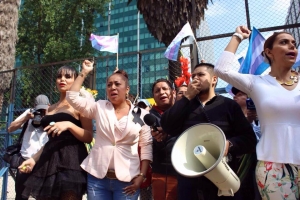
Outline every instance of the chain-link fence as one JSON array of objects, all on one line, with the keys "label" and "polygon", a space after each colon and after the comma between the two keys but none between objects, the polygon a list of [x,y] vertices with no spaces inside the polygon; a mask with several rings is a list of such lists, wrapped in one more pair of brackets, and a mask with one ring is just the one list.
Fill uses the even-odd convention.
[{"label": "chain-link fence", "polygon": [[[201,24],[196,31],[197,47],[191,45],[188,41],[182,44],[180,53],[189,59],[191,68],[202,59],[210,63],[214,64],[225,47],[234,31],[236,26],[246,24],[251,30],[253,26],[260,30],[263,36],[267,38],[273,31],[285,30],[291,32],[298,43],[299,37],[300,18],[299,16],[300,0],[271,0],[267,1],[257,0],[240,1],[216,1],[208,6],[205,19]],[[3,154],[5,147],[13,143],[20,131],[17,131],[10,135],[6,131],[9,124],[17,117],[27,109],[34,106],[34,98],[40,94],[44,94],[48,96],[51,104],[57,102],[59,98],[59,94],[56,90],[56,73],[58,68],[63,65],[69,65],[79,70],[83,59],[76,60],[54,63],[36,66],[22,67],[10,71],[0,72],[0,107],[0,154]],[[116,54],[94,58],[95,64],[95,70],[89,75],[84,84],[86,87],[98,90],[98,94],[97,99],[106,99],[106,80],[113,72],[118,64],[119,69],[124,69],[129,75],[130,92],[134,97],[145,98],[152,98],[151,86],[154,81],[160,78],[166,78],[172,81],[181,75],[180,63],[167,60],[164,56],[165,48],[157,48],[137,52],[123,53],[118,55],[118,60]],[[7,173],[2,176],[2,199],[14,199],[14,188],[13,173],[9,174]],[[236,62],[233,67],[238,70],[239,65],[238,59],[245,56],[248,46],[248,41],[244,41],[240,46],[237,52]],[[217,90],[224,93],[227,83],[219,79]],[[1,159],[0,164],[2,170],[6,165]],[[195,49],[199,52],[195,55]],[[145,45],[142,40],[141,44]]]},{"label": "chain-link fence", "polygon": [[[23,113],[26,109],[34,107],[34,100],[37,95],[44,94],[49,97],[50,103],[56,103],[59,99],[59,94],[56,88],[56,83],[57,71],[59,67],[66,65],[78,68],[81,64],[82,59],[79,61],[63,62],[50,64],[46,64],[41,66],[34,66],[18,68],[10,71],[0,72],[0,77],[7,80],[6,84],[2,84],[0,87],[0,110],[0,153],[2,158],[5,148],[8,146],[15,143],[21,130],[16,131],[11,134],[7,133],[8,125],[17,117]],[[2,197],[6,195],[6,199],[14,199],[15,194],[14,191],[14,178],[15,170],[10,170],[2,176]],[[94,73],[92,73],[85,81],[84,85],[92,89],[94,80]],[[7,165],[1,158],[0,163],[1,169],[5,169]]]}]

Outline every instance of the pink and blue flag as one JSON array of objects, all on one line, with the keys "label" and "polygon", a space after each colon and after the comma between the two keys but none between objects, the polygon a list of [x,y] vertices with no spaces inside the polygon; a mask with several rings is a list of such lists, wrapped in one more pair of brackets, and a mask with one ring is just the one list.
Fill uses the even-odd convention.
[{"label": "pink and blue flag", "polygon": [[247,53],[245,58],[241,65],[239,72],[245,74],[250,74],[259,75],[263,73],[270,65],[269,64],[264,62],[264,58],[261,54],[263,50],[263,46],[265,41],[265,39],[258,30],[254,27],[253,28],[250,38]]},{"label": "pink and blue flag", "polygon": [[92,34],[91,33],[90,40],[92,44],[92,47],[100,51],[105,51],[113,53],[118,53],[118,35],[110,36],[99,36]]},{"label": "pink and blue flag", "polygon": [[[241,64],[239,71],[240,73],[247,74],[251,74],[258,75],[262,74],[265,70],[269,68],[269,64],[264,62],[264,58],[262,55],[263,47],[265,40],[265,39],[258,30],[257,30],[254,26],[250,36],[248,49],[246,55],[244,59],[242,58],[239,59],[239,63]],[[230,93],[231,91],[232,86],[229,84],[225,89],[226,91]]]},{"label": "pink and blue flag", "polygon": [[179,49],[181,44],[182,39],[183,39],[188,36],[190,36],[194,37],[194,34],[188,21],[183,27],[181,30],[173,40],[169,46],[168,47],[164,54],[164,56],[170,60],[177,61]]}]

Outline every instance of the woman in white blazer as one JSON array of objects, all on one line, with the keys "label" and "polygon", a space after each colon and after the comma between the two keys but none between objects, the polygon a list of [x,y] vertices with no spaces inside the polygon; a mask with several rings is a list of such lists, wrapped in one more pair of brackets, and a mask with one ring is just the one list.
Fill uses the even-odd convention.
[{"label": "woman in white blazer", "polygon": [[[92,119],[96,120],[96,134],[95,143],[89,155],[80,166],[88,173],[87,195],[89,200],[103,199],[108,200],[112,199],[116,200],[138,199],[140,186],[144,179],[149,164],[152,160],[152,138],[149,125],[144,124],[143,119],[147,111],[141,109],[135,108],[127,98],[129,91],[128,77],[126,72],[120,70],[108,77],[106,89],[108,100],[101,100],[94,102],[79,96],[79,91],[84,80],[88,73],[93,70],[93,63],[85,59],[82,65],[82,69],[67,95],[67,100],[72,106],[86,117]],[[138,154],[138,144],[141,148],[141,155]],[[140,160],[142,161],[140,167]]]}]

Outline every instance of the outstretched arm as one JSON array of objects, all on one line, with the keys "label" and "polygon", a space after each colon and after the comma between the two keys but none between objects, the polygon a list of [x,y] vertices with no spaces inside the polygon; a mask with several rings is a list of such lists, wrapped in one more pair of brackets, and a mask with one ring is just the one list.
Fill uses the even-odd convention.
[{"label": "outstretched arm", "polygon": [[95,101],[88,98],[84,98],[79,96],[79,92],[83,83],[85,78],[89,72],[93,70],[93,63],[87,60],[85,60],[82,65],[82,70],[79,74],[79,75],[71,86],[70,91],[67,91],[67,93],[66,98],[68,102],[73,108],[81,113],[81,114],[90,119],[93,119],[95,113],[97,109],[96,103]]},{"label": "outstretched arm", "polygon": [[27,110],[15,120],[12,122],[8,128],[8,131],[9,133],[14,131],[22,127],[23,124],[28,120],[32,118],[33,118],[33,114],[29,111],[31,110],[29,109]]},{"label": "outstretched arm", "polygon": [[245,26],[238,26],[235,31],[236,32],[234,33],[238,35],[233,35],[230,41],[225,49],[225,51],[232,52],[232,53],[236,53],[236,51],[239,45],[242,41],[243,40],[249,38],[251,31]]},{"label": "outstretched arm", "polygon": [[244,39],[245,39],[249,38],[251,31],[245,27],[244,26],[240,26],[236,28],[236,35],[233,35],[224,51],[218,61],[215,67],[215,71],[216,75],[233,86],[246,93],[249,94],[251,93],[254,79],[253,80],[253,75],[249,74],[242,74],[238,72],[231,69],[233,62],[235,58],[235,53],[239,45],[242,41]]},{"label": "outstretched arm", "polygon": [[85,78],[88,74],[90,72],[93,70],[93,62],[92,62],[88,60],[84,60],[82,64],[82,69],[78,76],[72,85],[70,89],[70,91],[72,91],[79,92],[81,87],[83,83]]}]

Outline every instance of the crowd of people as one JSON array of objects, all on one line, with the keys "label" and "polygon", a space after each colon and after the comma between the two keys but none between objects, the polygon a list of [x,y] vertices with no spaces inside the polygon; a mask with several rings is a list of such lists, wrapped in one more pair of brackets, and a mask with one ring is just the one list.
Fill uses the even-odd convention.
[{"label": "crowd of people", "polygon": [[[192,67],[192,79],[189,84],[176,87],[168,79],[158,79],[152,85],[152,96],[155,102],[152,107],[146,100],[140,100],[134,105],[129,97],[130,87],[127,73],[122,70],[117,70],[107,78],[106,87],[107,100],[97,100],[82,94],[80,90],[85,78],[93,69],[93,62],[85,60],[79,75],[72,67],[64,66],[57,71],[56,86],[61,96],[57,103],[50,105],[48,98],[44,94],[36,97],[35,110],[44,110],[41,126],[35,127],[31,124],[33,114],[28,110],[15,120],[9,127],[8,132],[16,130],[29,120],[29,124],[23,140],[20,165],[16,181],[16,200],[27,199],[31,196],[37,199],[61,199],[74,200],[81,199],[86,192],[89,200],[137,200],[215,200],[219,199],[248,200],[299,200],[299,177],[300,153],[297,147],[300,113],[298,74],[291,70],[298,54],[294,38],[287,32],[276,32],[266,40],[262,54],[271,67],[269,75],[258,75],[242,74],[230,69],[239,44],[250,36],[251,32],[247,27],[238,26],[216,65],[203,62]],[[205,176],[195,177],[187,177],[175,170],[171,160],[172,149],[178,137],[189,128],[202,123],[214,124],[221,129],[226,138],[224,154],[227,158],[227,164],[237,174],[243,158],[250,154],[253,159],[241,183],[240,189],[232,196],[218,196],[218,187]],[[233,99],[216,94],[215,90],[219,77],[232,85]],[[92,119],[96,124],[95,143],[89,154],[84,144],[93,141]],[[151,114],[156,122],[150,126],[145,123],[144,116]],[[255,109],[246,107],[250,97],[254,101]],[[141,187],[145,181],[149,183],[146,187]]]}]

